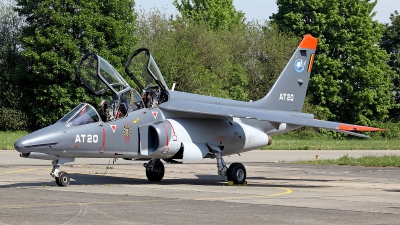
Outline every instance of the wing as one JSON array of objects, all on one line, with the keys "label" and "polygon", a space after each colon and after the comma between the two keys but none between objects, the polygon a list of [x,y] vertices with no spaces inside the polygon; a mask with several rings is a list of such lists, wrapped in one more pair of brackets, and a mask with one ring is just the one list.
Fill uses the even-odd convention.
[{"label": "wing", "polygon": [[178,113],[191,114],[191,116],[201,118],[205,117],[208,118],[212,117],[217,118],[229,118],[233,117],[251,119],[266,121],[270,122],[274,127],[279,127],[279,124],[283,123],[317,128],[321,128],[361,137],[368,137],[368,136],[354,132],[377,131],[384,131],[383,129],[371,127],[349,124],[327,121],[313,119],[309,114],[292,112],[275,110],[269,110],[254,108],[248,108],[233,106],[220,105],[201,102],[197,102],[181,100],[174,100],[169,102],[164,103],[159,106],[163,111],[168,111],[171,113]]}]

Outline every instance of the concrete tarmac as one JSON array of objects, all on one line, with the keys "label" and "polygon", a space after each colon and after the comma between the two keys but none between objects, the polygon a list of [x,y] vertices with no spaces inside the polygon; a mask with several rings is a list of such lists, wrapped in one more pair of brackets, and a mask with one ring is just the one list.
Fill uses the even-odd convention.
[{"label": "concrete tarmac", "polygon": [[149,182],[145,176],[144,161],[128,161],[120,159],[113,163],[113,159],[79,159],[60,168],[70,174],[72,183],[67,187],[57,187],[54,180],[49,174],[52,167],[50,161],[19,158],[17,151],[0,151],[0,224],[177,224],[400,224],[400,168],[390,168],[300,165],[289,163],[295,160],[314,160],[317,154],[319,159],[338,158],[344,155],[354,156],[373,155],[400,155],[400,151],[385,150],[381,151],[350,151],[344,150],[339,151],[307,150],[303,151],[253,151],[224,158],[228,165],[233,162],[241,162],[246,166],[248,186],[228,186],[226,179],[217,174],[216,159],[205,159],[199,162],[184,164],[165,164],[166,174],[161,182]]}]

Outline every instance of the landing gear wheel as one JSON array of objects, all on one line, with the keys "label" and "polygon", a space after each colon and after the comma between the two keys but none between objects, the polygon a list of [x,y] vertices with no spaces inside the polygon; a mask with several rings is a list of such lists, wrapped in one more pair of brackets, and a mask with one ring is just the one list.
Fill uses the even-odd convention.
[{"label": "landing gear wheel", "polygon": [[[163,178],[165,171],[165,169],[163,163],[159,160],[157,160],[157,161],[153,163],[151,160],[146,166],[146,175],[149,181],[161,181]],[[152,165],[152,169],[151,167]]]},{"label": "landing gear wheel", "polygon": [[233,181],[234,184],[242,184],[245,182],[246,178],[246,170],[243,164],[239,163],[232,163],[229,167],[228,171],[227,172],[227,177],[228,181]]},{"label": "landing gear wheel", "polygon": [[70,177],[68,173],[63,171],[62,171],[57,174],[60,176],[56,177],[55,178],[56,182],[58,186],[62,186],[65,187],[69,185],[70,181]]}]

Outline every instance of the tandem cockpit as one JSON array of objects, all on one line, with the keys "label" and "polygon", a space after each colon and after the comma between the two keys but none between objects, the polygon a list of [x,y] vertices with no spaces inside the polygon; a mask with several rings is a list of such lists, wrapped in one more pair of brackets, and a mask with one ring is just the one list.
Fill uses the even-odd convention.
[{"label": "tandem cockpit", "polygon": [[87,103],[81,103],[61,119],[58,122],[65,122],[70,126],[74,126],[92,123],[101,121],[106,122],[117,120],[126,117],[129,113],[140,109],[149,108],[155,108],[160,104],[169,100],[168,88],[156,63],[150,53],[148,49],[142,48],[135,51],[131,56],[126,64],[125,71],[135,84],[141,93],[131,87],[112,65],[97,54],[91,53],[84,55],[79,64],[76,74],[80,81],[95,95],[102,98],[97,108]]}]

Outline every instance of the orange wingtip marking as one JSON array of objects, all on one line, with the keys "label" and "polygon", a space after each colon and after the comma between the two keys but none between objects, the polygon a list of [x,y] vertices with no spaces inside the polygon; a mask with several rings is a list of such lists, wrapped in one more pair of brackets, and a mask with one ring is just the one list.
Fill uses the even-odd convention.
[{"label": "orange wingtip marking", "polygon": [[376,131],[386,131],[383,129],[378,128],[363,126],[356,125],[340,124],[338,128],[339,130],[350,131],[359,131],[364,132],[371,131],[369,132]]},{"label": "orange wingtip marking", "polygon": [[318,39],[308,34],[307,34],[300,43],[299,46],[301,48],[316,49],[318,41]]}]

